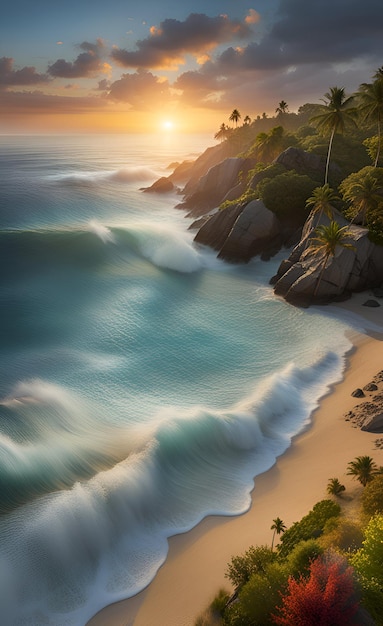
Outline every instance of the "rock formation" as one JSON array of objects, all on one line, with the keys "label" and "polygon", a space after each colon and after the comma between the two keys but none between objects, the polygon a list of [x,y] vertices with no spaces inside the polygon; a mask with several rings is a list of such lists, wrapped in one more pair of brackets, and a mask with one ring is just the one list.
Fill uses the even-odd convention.
[{"label": "rock formation", "polygon": [[[323,255],[313,252],[310,248],[310,240],[312,236],[315,218],[311,217],[306,223],[300,242],[292,251],[288,259],[282,262],[275,277],[271,281],[274,286],[274,293],[283,297],[289,302],[297,305],[306,306],[313,303],[326,303],[348,298],[352,292],[359,291],[381,284],[383,280],[383,247],[376,245],[369,240],[367,229],[349,224],[341,214],[334,212],[334,219],[342,225],[348,225],[351,235],[348,242],[352,244],[353,249],[349,249],[338,246],[333,257],[329,258],[325,269],[318,285],[319,279],[323,265]],[[328,219],[324,215],[321,223],[328,223]]]},{"label": "rock formation", "polygon": [[[322,304],[348,298],[352,292],[375,287],[377,297],[383,297],[383,247],[370,242],[367,229],[349,223],[340,213],[334,212],[334,219],[342,226],[348,224],[352,249],[337,247],[334,256],[329,258],[323,271],[323,254],[313,250],[310,244],[317,222],[317,217],[310,216],[303,227],[294,213],[289,216],[282,211],[280,218],[266,207],[261,200],[249,200],[263,178],[293,170],[299,175],[305,175],[321,184],[326,158],[292,146],[278,156],[268,174],[265,170],[257,171],[248,182],[248,174],[255,164],[254,160],[229,154],[234,149],[227,141],[222,144],[208,149],[194,162],[186,161],[176,166],[172,175],[160,179],[145,191],[167,192],[174,189],[175,184],[185,183],[182,191],[183,201],[176,207],[187,210],[187,216],[197,218],[189,228],[196,230],[195,241],[216,250],[219,257],[231,262],[247,262],[257,254],[267,260],[283,247],[295,246],[290,254],[281,264],[276,275],[270,281],[274,286],[275,294],[296,305],[307,306],[312,303]],[[330,169],[334,179],[342,177],[339,168],[333,164]],[[223,210],[217,209],[224,200],[230,200],[235,202]],[[322,216],[321,223],[328,223],[328,219]]]},{"label": "rock formation", "polygon": [[233,187],[237,186],[239,174],[249,167],[249,164],[245,158],[230,157],[215,165],[209,169],[205,175],[201,177],[197,183],[188,183],[183,190],[184,200],[177,208],[189,209],[189,215],[196,217],[206,214],[213,208],[218,207]]},{"label": "rock formation", "polygon": [[208,245],[218,251],[219,257],[231,262],[247,262],[258,253],[267,258],[279,251],[283,240],[283,228],[277,217],[265,207],[261,200],[255,200],[244,206],[235,205],[212,215],[199,230],[195,238],[196,242]]}]

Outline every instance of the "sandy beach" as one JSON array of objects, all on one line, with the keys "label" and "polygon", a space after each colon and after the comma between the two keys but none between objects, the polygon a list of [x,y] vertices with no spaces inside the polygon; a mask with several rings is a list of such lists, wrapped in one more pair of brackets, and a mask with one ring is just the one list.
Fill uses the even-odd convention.
[{"label": "sandy beach", "polygon": [[383,450],[376,449],[375,441],[380,435],[363,432],[344,419],[344,414],[360,403],[360,399],[351,396],[352,391],[369,383],[376,374],[383,369],[383,307],[367,308],[362,305],[372,295],[366,292],[336,306],[360,316],[381,329],[381,334],[377,330],[355,333],[350,337],[354,345],[348,356],[344,378],[321,400],[319,408],[313,413],[310,426],[293,440],[292,445],[270,470],[255,479],[251,509],[240,517],[208,517],[191,531],[170,539],[168,558],[150,585],[137,596],[105,608],[88,622],[88,626],[193,626],[196,618],[209,604],[221,586],[230,591],[230,585],[224,574],[231,557],[243,553],[251,545],[271,544],[272,535],[271,526],[273,518],[280,517],[287,526],[300,519],[318,501],[326,497],[326,487],[329,478],[336,477],[346,486],[345,498],[351,499],[360,489],[359,484],[346,474],[348,462],[360,455],[371,455],[378,465],[383,465]]}]

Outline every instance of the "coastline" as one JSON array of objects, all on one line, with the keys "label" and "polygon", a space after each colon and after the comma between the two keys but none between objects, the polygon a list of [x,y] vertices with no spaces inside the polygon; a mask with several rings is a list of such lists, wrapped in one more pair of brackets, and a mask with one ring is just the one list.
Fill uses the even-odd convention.
[{"label": "coastline", "polygon": [[359,484],[346,474],[347,463],[358,455],[371,455],[379,465],[383,465],[383,450],[375,450],[374,443],[379,435],[362,431],[344,420],[344,414],[362,401],[351,396],[352,391],[367,384],[383,367],[383,330],[382,309],[361,306],[371,295],[365,292],[353,296],[351,300],[335,305],[341,316],[350,314],[364,319],[374,330],[353,332],[350,338],[354,346],[348,354],[343,379],[332,387],[313,413],[310,426],[294,438],[290,447],[276,462],[272,468],[255,478],[251,508],[242,515],[234,517],[207,517],[189,532],[170,538],[167,559],[149,586],[134,597],[108,606],[87,622],[87,626],[191,626],[212,600],[220,587],[230,590],[230,585],[224,574],[231,557],[242,553],[252,545],[270,544],[272,533],[270,527],[274,518],[280,516],[288,527],[307,513],[317,501],[327,497],[326,490],[328,478],[337,477],[346,485],[345,499],[349,499],[360,490]]}]

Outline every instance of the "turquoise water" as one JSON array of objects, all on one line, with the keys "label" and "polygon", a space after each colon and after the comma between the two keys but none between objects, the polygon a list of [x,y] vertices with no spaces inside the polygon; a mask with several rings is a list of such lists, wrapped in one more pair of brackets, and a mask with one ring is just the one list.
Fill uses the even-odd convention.
[{"label": "turquoise water", "polygon": [[245,266],[233,266],[216,259],[212,251],[194,246],[186,214],[173,208],[181,198],[175,193],[163,196],[141,193],[140,188],[167,174],[166,166],[175,160],[192,159],[212,143],[208,137],[158,138],[142,136],[1,137],[0,148],[1,359],[0,364],[0,613],[6,625],[81,626],[103,606],[136,593],[149,583],[166,557],[169,536],[189,529],[208,514],[236,515],[248,509],[254,476],[270,467],[289,445],[292,436],[307,426],[312,411],[332,383],[342,377],[345,352],[351,347],[344,334],[351,324],[331,317],[326,309],[298,310],[275,298],[268,283],[282,257],[266,263],[257,259]]}]

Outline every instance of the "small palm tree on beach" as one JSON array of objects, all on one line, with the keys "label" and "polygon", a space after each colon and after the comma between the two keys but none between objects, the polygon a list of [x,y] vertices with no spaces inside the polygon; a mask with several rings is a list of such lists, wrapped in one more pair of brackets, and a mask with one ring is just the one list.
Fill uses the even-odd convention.
[{"label": "small palm tree on beach", "polygon": [[367,455],[362,456],[358,456],[355,460],[348,463],[348,469],[347,474],[352,476],[358,480],[363,486],[365,486],[372,481],[374,477],[378,472],[378,468],[376,464],[372,458]]},{"label": "small palm tree on beach", "polygon": [[345,492],[345,485],[341,484],[338,478],[330,478],[328,482],[327,489],[327,493],[331,495],[340,496],[340,495],[344,490]]},{"label": "small palm tree on beach", "polygon": [[286,526],[282,520],[278,517],[273,520],[272,528],[270,529],[274,531],[273,534],[271,548],[273,551],[275,535],[279,535],[285,531],[287,527]]}]

